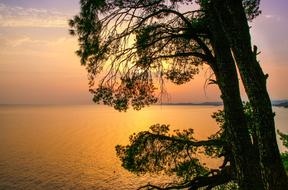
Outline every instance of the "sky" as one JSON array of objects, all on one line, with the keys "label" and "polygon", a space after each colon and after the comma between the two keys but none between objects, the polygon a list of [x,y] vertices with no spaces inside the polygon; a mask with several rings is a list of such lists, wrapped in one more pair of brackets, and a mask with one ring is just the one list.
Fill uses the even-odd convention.
[{"label": "sky", "polygon": [[[74,53],[77,48],[77,39],[69,35],[68,30],[67,20],[79,12],[79,0],[0,0],[0,104],[84,104],[91,103],[92,99],[91,95],[88,91],[88,83],[86,69],[80,65],[79,59]],[[288,40],[287,36],[288,32],[288,0],[262,0],[260,7],[263,13],[251,23],[251,33],[253,42],[261,52],[259,56],[260,63],[265,73],[269,73],[268,85],[268,89],[271,99],[288,99],[287,77],[288,71]],[[202,72],[190,83],[180,86],[176,86],[167,84],[168,97],[167,101],[176,102],[196,102],[219,101],[219,91],[216,86],[205,86],[205,80],[210,76],[210,71],[205,67]],[[246,97],[243,88],[241,87],[243,99]]]}]

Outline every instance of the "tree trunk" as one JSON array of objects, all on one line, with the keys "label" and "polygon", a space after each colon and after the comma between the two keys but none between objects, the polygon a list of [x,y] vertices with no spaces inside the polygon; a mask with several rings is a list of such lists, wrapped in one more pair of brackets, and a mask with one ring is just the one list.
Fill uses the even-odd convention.
[{"label": "tree trunk", "polygon": [[255,189],[259,190],[264,189],[260,175],[260,168],[257,154],[254,154],[254,149],[248,130],[248,125],[246,120],[240,95],[239,86],[236,67],[230,50],[229,42],[223,32],[218,22],[213,9],[211,10],[212,7],[208,7],[210,16],[208,17],[210,30],[212,34],[212,42],[215,54],[216,61],[214,71],[220,89],[222,94],[221,96],[223,100],[224,105],[225,117],[227,124],[226,130],[229,137],[229,143],[231,143],[235,164],[236,177],[241,189]]},{"label": "tree trunk", "polygon": [[266,78],[256,58],[257,53],[257,49],[255,48],[254,52],[252,51],[249,28],[243,6],[241,0],[225,0],[221,7],[218,17],[222,19],[222,24],[226,35],[229,39],[234,56],[247,94],[253,110],[254,116],[256,120],[256,132],[259,150],[262,179],[265,185],[265,189],[270,190],[280,190],[288,189],[288,180],[281,159],[276,139],[274,119],[274,114],[272,110],[271,102],[266,87]]}]

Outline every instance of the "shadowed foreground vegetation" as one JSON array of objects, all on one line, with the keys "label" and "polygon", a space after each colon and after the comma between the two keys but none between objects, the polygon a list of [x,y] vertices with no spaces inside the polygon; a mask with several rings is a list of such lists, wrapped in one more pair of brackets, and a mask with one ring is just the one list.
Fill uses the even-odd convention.
[{"label": "shadowed foreground vegetation", "polygon": [[[144,131],[131,135],[129,139],[130,143],[126,146],[118,145],[116,147],[117,156],[120,158],[123,167],[131,172],[139,175],[149,173],[156,173],[158,174],[176,176],[176,180],[166,184],[148,184],[138,189],[196,189],[200,188],[211,189],[225,189],[229,190],[234,189],[239,189],[236,180],[235,162],[233,156],[230,143],[225,132],[226,124],[224,111],[219,111],[212,114],[219,127],[219,131],[211,136],[206,140],[197,141],[194,137],[193,129],[179,130],[169,131],[169,125],[161,124],[151,125],[148,131]],[[212,160],[222,158],[224,163],[216,169],[207,167],[206,164],[199,160],[199,155],[204,155]],[[244,105],[246,118],[253,124],[253,117],[251,105],[247,103]],[[279,130],[278,133],[285,147],[288,148],[288,135],[281,133]],[[281,154],[286,171],[288,171],[288,152]],[[253,138],[251,130],[250,132],[251,138]]]},{"label": "shadowed foreground vegetation", "polygon": [[[288,173],[288,151],[285,151],[285,152],[281,154],[281,156],[287,175]],[[281,139],[284,146],[288,149],[288,134],[285,134],[281,132],[279,130],[277,131],[280,136],[280,140]]]}]

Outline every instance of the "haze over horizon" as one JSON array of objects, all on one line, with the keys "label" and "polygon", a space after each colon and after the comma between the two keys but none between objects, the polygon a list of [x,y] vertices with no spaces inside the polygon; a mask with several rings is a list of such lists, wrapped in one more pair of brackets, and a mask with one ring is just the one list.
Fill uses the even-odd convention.
[{"label": "haze over horizon", "polygon": [[[86,104],[92,102],[92,98],[88,90],[88,83],[86,71],[84,67],[80,65],[80,60],[74,53],[77,48],[77,39],[68,34],[68,28],[67,20],[79,12],[79,4],[78,0],[45,0],[41,1],[33,0],[0,0],[0,104]],[[256,44],[261,52],[258,58],[265,73],[269,73],[268,84],[269,93],[272,100],[284,99],[288,99],[287,81],[286,76],[288,72],[288,39],[286,36],[288,32],[288,2],[284,0],[271,1],[267,0],[261,0],[261,6],[262,14],[251,23],[252,28],[251,31],[253,44]],[[168,97],[167,101],[174,102],[203,102],[220,101],[218,89],[213,85],[205,86],[205,81],[209,76],[209,71],[205,67],[202,72],[193,80],[189,83],[181,86],[167,84]],[[242,96],[245,101],[245,94],[242,87]]]}]

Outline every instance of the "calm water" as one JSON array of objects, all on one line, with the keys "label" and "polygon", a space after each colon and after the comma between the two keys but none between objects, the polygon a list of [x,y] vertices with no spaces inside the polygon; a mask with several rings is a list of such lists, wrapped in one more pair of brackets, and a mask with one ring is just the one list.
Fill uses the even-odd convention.
[{"label": "calm water", "polygon": [[[121,164],[116,157],[114,148],[116,144],[127,144],[129,135],[135,132],[146,130],[151,125],[157,123],[171,124],[171,129],[175,129],[194,128],[196,139],[203,139],[217,131],[216,125],[209,115],[222,107],[196,106],[154,106],[138,111],[129,111],[125,113],[120,113],[108,107],[92,105],[88,106],[0,106],[0,190],[21,189],[29,190],[34,189],[52,190],[59,189],[94,189],[98,190],[113,189],[135,189],[141,185],[145,184],[149,181],[153,182],[166,181],[165,177],[157,176],[137,176],[130,173],[121,168]],[[276,115],[276,126],[284,132],[288,132],[288,109],[280,108],[274,108]],[[284,150],[281,145],[280,150]],[[214,165],[218,163],[210,163]]]}]

